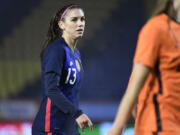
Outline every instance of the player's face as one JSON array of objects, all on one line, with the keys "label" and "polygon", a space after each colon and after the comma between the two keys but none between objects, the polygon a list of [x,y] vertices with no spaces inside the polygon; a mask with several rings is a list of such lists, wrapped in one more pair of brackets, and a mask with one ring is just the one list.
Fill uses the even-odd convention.
[{"label": "player's face", "polygon": [[82,9],[71,9],[69,10],[68,10],[64,17],[63,21],[60,21],[61,25],[60,26],[62,30],[63,28],[63,36],[68,36],[69,38],[76,39],[82,37],[84,32],[85,24],[85,18],[84,13]]},{"label": "player's face", "polygon": [[175,11],[180,11],[180,0],[173,0],[173,4]]}]

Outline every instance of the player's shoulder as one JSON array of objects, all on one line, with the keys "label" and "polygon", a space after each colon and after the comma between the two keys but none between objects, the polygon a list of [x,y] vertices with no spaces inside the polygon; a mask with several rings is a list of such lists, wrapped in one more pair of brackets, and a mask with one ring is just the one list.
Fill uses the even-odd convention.
[{"label": "player's shoulder", "polygon": [[47,48],[46,47],[46,52],[49,53],[60,53],[64,52],[64,50],[65,44],[61,38],[57,38],[59,39],[56,39],[50,43],[49,44]]},{"label": "player's shoulder", "polygon": [[161,29],[162,30],[167,28],[168,26],[168,20],[169,18],[167,14],[163,13],[158,15],[152,17],[152,18],[149,19],[145,25],[147,27],[152,27],[157,30],[157,29]]},{"label": "player's shoulder", "polygon": [[48,49],[56,51],[63,50],[65,45],[65,44],[62,38],[58,38],[56,39],[49,44],[48,46],[49,48]]},{"label": "player's shoulder", "polygon": [[56,55],[57,56],[61,56],[59,55],[64,56],[64,51],[65,53],[64,46],[65,46],[64,43],[61,38],[57,38],[59,39],[56,39],[50,43],[48,45],[46,49],[45,50],[44,55],[47,56],[51,55],[52,56]]}]

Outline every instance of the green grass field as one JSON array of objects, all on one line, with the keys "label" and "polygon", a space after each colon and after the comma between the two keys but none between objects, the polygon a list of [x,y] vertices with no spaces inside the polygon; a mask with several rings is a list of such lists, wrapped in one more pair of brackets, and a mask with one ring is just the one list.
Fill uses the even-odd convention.
[{"label": "green grass field", "polygon": [[96,125],[94,126],[93,127],[93,131],[89,130],[91,129],[86,129],[83,131],[79,130],[81,135],[100,135],[99,127]]},{"label": "green grass field", "polygon": [[[105,134],[100,132],[102,132],[100,128],[102,128],[101,124],[98,124],[93,126],[94,130],[92,131],[89,130],[91,129],[87,129],[82,132],[79,128],[79,130],[81,135],[103,135]],[[129,125],[128,125],[122,135],[133,135],[133,125],[131,124]],[[107,128],[109,128],[108,126]]]}]

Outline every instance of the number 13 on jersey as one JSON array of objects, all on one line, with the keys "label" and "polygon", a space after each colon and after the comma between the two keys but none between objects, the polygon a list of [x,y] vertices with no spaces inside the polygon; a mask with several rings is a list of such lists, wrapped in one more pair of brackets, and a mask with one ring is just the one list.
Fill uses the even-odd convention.
[{"label": "number 13 on jersey", "polygon": [[76,68],[68,68],[68,72],[65,83],[68,84],[68,83],[72,85],[75,83],[76,79],[76,75],[77,71]]}]

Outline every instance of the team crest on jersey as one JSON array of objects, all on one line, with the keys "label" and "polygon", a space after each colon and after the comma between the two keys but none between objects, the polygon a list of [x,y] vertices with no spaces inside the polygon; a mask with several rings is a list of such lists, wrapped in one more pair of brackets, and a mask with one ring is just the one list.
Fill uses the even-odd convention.
[{"label": "team crest on jersey", "polygon": [[74,65],[73,64],[72,60],[71,62],[70,60],[70,66]]},{"label": "team crest on jersey", "polygon": [[80,72],[81,69],[80,64],[78,60],[75,60],[76,66],[78,71]]}]

